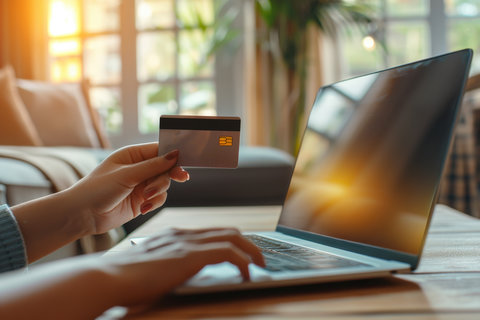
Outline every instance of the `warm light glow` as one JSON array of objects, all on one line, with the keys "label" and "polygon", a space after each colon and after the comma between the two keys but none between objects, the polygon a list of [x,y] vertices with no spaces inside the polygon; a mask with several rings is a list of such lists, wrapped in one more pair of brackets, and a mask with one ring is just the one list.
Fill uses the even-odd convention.
[{"label": "warm light glow", "polygon": [[80,55],[81,53],[81,45],[79,39],[73,39],[69,40],[59,40],[51,41],[50,44],[50,54],[55,57],[67,56],[76,55]]},{"label": "warm light glow", "polygon": [[60,63],[56,62],[51,66],[51,69],[52,81],[56,82],[60,82],[62,79],[62,69]]},{"label": "warm light glow", "polygon": [[143,20],[147,20],[151,19],[153,12],[152,13],[152,8],[150,4],[146,2],[140,2],[138,5],[137,10],[137,14],[139,19]]},{"label": "warm light glow", "polygon": [[376,43],[375,39],[371,36],[367,36],[363,38],[362,43],[363,47],[368,51],[371,51],[375,49],[376,45]]},{"label": "warm light glow", "polygon": [[81,80],[82,73],[81,68],[81,62],[79,58],[72,58],[68,59],[55,60],[51,66],[51,71],[52,81],[57,82],[77,82]]},{"label": "warm light glow", "polygon": [[76,61],[70,61],[67,65],[66,69],[67,75],[67,79],[71,81],[73,81],[80,80],[81,76],[81,73],[79,63]]},{"label": "warm light glow", "polygon": [[75,34],[79,33],[79,14],[78,10],[79,6],[78,1],[74,0],[54,0],[50,2],[49,29],[49,35],[54,37],[59,36],[63,36]]}]

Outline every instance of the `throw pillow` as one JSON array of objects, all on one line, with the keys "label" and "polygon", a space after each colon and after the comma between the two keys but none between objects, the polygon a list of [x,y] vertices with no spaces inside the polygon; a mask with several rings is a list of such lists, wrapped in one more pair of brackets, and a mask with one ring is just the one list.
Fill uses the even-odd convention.
[{"label": "throw pillow", "polygon": [[38,133],[15,87],[15,75],[13,69],[8,66],[0,70],[0,145],[11,145],[34,146],[42,145],[42,143]]},{"label": "throw pillow", "polygon": [[38,81],[18,79],[17,82],[18,91],[35,126],[44,145],[47,146],[74,146],[99,148],[101,145],[88,109],[82,89],[81,84],[57,84]]}]

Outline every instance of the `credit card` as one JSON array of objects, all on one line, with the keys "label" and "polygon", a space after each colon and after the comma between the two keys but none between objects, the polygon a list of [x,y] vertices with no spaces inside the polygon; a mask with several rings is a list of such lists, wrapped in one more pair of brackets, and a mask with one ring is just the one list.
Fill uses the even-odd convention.
[{"label": "credit card", "polygon": [[158,154],[162,155],[175,149],[179,149],[178,165],[188,167],[205,167],[228,168],[236,168],[238,165],[238,156],[240,140],[240,127],[241,123],[239,117],[188,116],[170,115],[163,115],[160,117],[159,132],[159,145]]}]

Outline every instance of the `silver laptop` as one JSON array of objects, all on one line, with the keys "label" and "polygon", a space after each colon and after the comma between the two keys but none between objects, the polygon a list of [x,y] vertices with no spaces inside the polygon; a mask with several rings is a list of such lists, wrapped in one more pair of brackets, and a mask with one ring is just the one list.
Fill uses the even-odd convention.
[{"label": "silver laptop", "polygon": [[414,270],[418,265],[429,223],[436,201],[437,191],[452,138],[473,53],[470,48],[328,85],[319,89],[310,114],[276,232],[245,234],[261,248],[266,260],[267,268],[250,265],[251,281],[243,281],[236,267],[228,263],[207,266],[175,292],[183,294],[239,290],[377,277]]}]

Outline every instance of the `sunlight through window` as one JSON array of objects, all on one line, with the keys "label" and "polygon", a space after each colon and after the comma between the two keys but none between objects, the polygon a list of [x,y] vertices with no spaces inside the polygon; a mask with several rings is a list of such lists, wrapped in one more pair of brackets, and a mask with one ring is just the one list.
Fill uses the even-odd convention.
[{"label": "sunlight through window", "polygon": [[79,32],[79,6],[78,1],[66,0],[56,0],[50,2],[49,29],[49,35],[54,37],[65,36],[75,34]]}]

